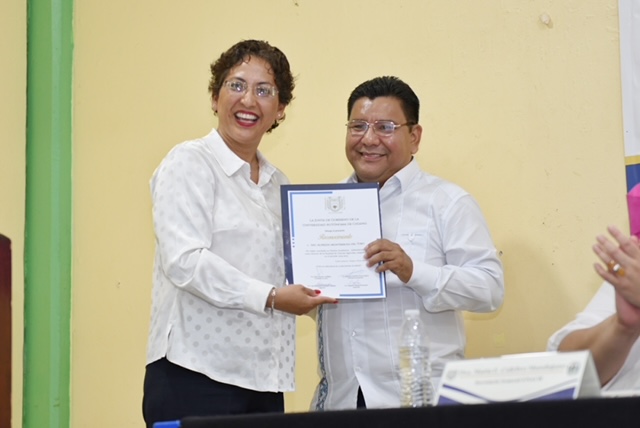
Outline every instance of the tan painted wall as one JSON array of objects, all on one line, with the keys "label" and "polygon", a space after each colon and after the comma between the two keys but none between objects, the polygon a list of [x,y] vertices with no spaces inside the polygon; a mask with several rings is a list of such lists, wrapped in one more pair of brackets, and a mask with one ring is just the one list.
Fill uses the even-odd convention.
[{"label": "tan painted wall", "polygon": [[3,0],[0,4],[0,56],[2,63],[0,70],[0,143],[0,233],[11,239],[12,257],[12,425],[19,428],[22,424],[22,383],[23,309],[24,297],[23,286],[24,278],[23,263],[25,199],[25,153],[26,137],[25,133],[26,115],[26,2],[21,0]]},{"label": "tan painted wall", "polygon": [[[617,0],[567,0],[426,2],[422,0],[248,0],[242,3],[204,0],[186,2],[114,0],[110,2],[76,2],[75,20],[74,141],[74,256],[72,384],[72,427],[139,427],[144,360],[149,313],[153,248],[148,181],[155,167],[173,144],[205,134],[215,122],[208,105],[208,64],[234,42],[244,38],[267,39],[287,53],[299,80],[286,122],[262,143],[261,150],[297,183],[336,182],[351,172],[343,152],[347,95],[353,87],[365,79],[384,74],[396,74],[411,84],[422,100],[423,143],[418,158],[424,169],[460,184],[476,196],[484,211],[506,267],[506,304],[494,315],[468,315],[469,357],[475,357],[544,350],[548,336],[581,309],[600,282],[591,266],[595,258],[589,247],[609,223],[627,227],[621,115]],[[0,227],[18,236],[18,254],[22,254],[23,189],[14,180],[24,178],[24,37],[23,4],[13,0],[0,6],[0,28],[14,36],[0,45],[2,57],[15,59],[0,69],[2,94],[0,122],[5,140],[0,146],[0,201],[9,200],[19,208],[9,210],[0,205]],[[305,411],[316,382],[313,323],[304,317],[299,324],[298,392],[287,395],[287,411]],[[22,282],[22,263],[16,263],[13,279]],[[552,25],[544,25],[538,17],[547,12]]]}]

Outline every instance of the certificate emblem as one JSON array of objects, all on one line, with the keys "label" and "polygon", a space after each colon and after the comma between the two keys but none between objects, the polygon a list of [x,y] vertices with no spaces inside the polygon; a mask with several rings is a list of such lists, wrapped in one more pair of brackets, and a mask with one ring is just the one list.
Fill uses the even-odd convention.
[{"label": "certificate emblem", "polygon": [[325,207],[328,211],[338,213],[344,211],[345,207],[345,200],[344,196],[327,196],[325,199]]}]

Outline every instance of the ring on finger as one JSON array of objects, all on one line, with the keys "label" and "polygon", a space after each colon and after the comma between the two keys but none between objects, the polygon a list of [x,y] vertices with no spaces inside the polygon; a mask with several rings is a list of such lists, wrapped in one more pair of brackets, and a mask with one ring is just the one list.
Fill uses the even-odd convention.
[{"label": "ring on finger", "polygon": [[613,260],[612,260],[607,263],[607,268],[609,272],[619,277],[623,277],[625,275],[625,271],[623,267],[618,263]]}]

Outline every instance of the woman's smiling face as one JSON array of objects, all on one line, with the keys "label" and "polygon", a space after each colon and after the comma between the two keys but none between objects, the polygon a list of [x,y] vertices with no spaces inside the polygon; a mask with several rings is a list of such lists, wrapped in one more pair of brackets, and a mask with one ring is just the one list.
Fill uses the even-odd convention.
[{"label": "woman's smiling face", "polygon": [[275,87],[275,81],[268,63],[259,57],[250,57],[230,70],[224,82],[234,81],[246,82],[247,88],[244,92],[236,92],[223,84],[217,96],[213,98],[212,105],[218,116],[218,131],[225,142],[235,153],[242,152],[248,148],[257,148],[264,134],[270,129],[274,122],[283,115],[285,106],[279,103],[278,95],[259,97],[255,91],[256,86],[266,84]]}]

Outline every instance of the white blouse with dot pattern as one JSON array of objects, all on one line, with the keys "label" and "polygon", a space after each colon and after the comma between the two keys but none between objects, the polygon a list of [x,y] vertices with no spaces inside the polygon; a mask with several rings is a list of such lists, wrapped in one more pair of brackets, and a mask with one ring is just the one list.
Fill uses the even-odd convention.
[{"label": "white blouse with dot pattern", "polygon": [[151,181],[156,250],[153,283],[152,310],[147,356],[147,364],[165,357],[175,364],[206,375],[214,380],[258,391],[292,391],[294,386],[295,316],[277,311],[271,316],[265,305],[271,288],[283,286],[285,282],[281,228],[280,185],[288,183],[286,176],[271,164],[259,152],[260,172],[258,185],[250,180],[250,165],[234,154],[226,145],[215,129],[205,137],[182,143],[173,148],[155,171]]}]

